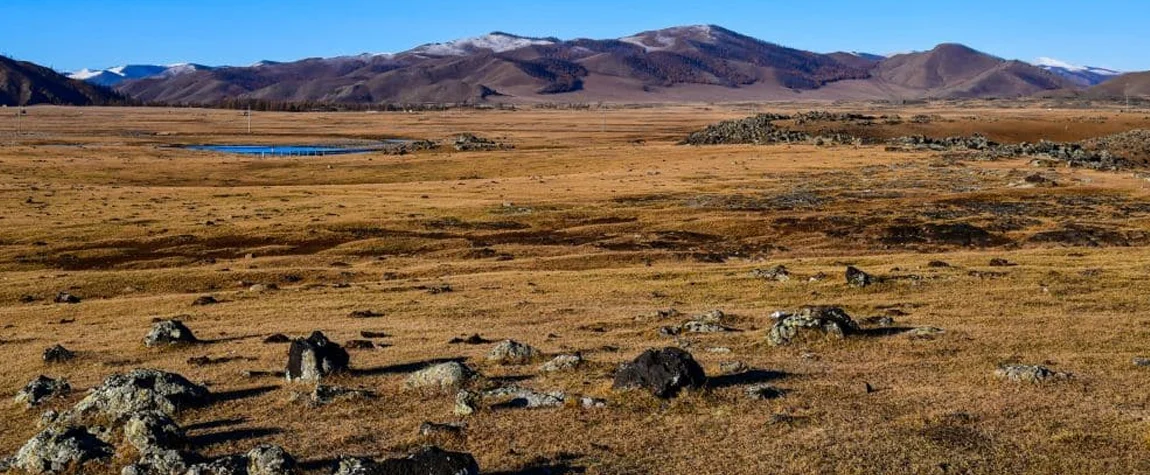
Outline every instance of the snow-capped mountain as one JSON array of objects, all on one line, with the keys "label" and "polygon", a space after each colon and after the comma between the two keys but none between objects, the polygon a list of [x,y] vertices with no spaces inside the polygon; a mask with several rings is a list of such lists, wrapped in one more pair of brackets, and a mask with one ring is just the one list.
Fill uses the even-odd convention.
[{"label": "snow-capped mountain", "polygon": [[84,69],[68,74],[69,78],[109,87],[113,87],[126,80],[154,77],[167,77],[202,70],[209,70],[213,68],[204,65],[185,63],[180,63],[165,66],[157,65],[126,65],[100,70]]},{"label": "snow-capped mountain", "polygon": [[538,38],[526,37],[500,32],[494,32],[487,35],[472,38],[460,39],[447,42],[426,44],[415,48],[407,52],[408,53],[430,56],[463,56],[481,50],[490,50],[497,53],[510,51],[534,45],[550,45],[560,42],[554,38]]},{"label": "snow-capped mountain", "polygon": [[1081,86],[1089,87],[1099,84],[1122,74],[1122,72],[1103,68],[1076,65],[1063,61],[1047,57],[1042,57],[1035,60],[1032,64],[1046,70],[1065,78]]}]

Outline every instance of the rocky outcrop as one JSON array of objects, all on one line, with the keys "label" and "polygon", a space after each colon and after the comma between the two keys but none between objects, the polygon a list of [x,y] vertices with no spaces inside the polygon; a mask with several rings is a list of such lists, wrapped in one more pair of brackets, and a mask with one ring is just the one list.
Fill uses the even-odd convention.
[{"label": "rocky outcrop", "polygon": [[475,458],[468,453],[445,451],[436,447],[424,447],[406,457],[376,461],[372,459],[347,457],[340,460],[334,475],[479,475],[479,468]]},{"label": "rocky outcrop", "polygon": [[113,447],[82,427],[49,427],[30,439],[14,456],[11,466],[32,474],[51,473],[61,473],[67,470],[83,470],[83,467],[91,462],[109,459],[114,453]]},{"label": "rocky outcrop", "polygon": [[706,381],[706,376],[702,368],[687,351],[669,346],[668,348],[647,350],[630,363],[623,364],[616,373],[613,385],[615,389],[628,389],[641,388],[649,390],[655,397],[668,398],[677,395],[681,390],[689,388],[702,388]]},{"label": "rocky outcrop", "polygon": [[93,390],[64,416],[68,419],[74,420],[92,417],[98,417],[104,420],[121,421],[138,413],[155,411],[163,414],[172,415],[185,408],[197,407],[205,405],[210,402],[210,393],[205,387],[192,383],[181,375],[152,369],[137,369],[128,373],[116,374],[109,377],[98,387]]}]

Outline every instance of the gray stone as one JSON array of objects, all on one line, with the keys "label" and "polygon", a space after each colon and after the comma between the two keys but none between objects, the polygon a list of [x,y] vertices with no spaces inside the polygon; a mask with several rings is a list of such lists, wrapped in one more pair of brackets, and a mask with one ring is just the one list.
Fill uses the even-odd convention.
[{"label": "gray stone", "polygon": [[349,354],[342,347],[326,338],[322,332],[315,331],[309,337],[293,340],[289,349],[287,368],[285,372],[287,381],[318,381],[324,377],[347,370],[350,358]]},{"label": "gray stone", "polygon": [[191,463],[189,455],[177,450],[156,450],[143,453],[137,461],[121,469],[121,475],[162,475],[183,474]]},{"label": "gray stone", "polygon": [[657,397],[664,398],[674,397],[684,388],[701,388],[707,379],[705,373],[689,352],[673,347],[660,349],[651,349],[644,352],[631,362],[623,364],[616,373],[612,386],[617,389],[645,388]]},{"label": "gray stone", "polygon": [[50,473],[60,473],[66,470],[74,470],[94,461],[106,460],[113,456],[114,450],[112,446],[98,438],[83,427],[51,427],[42,431],[27,442],[15,455],[12,466],[33,474]]},{"label": "gray stone", "polygon": [[472,455],[466,453],[445,451],[436,447],[424,447],[406,457],[383,460],[378,462],[371,459],[346,457],[340,460],[334,475],[479,475],[479,466]]},{"label": "gray stone", "polygon": [[90,417],[99,417],[116,421],[122,421],[136,413],[154,411],[172,415],[185,408],[202,406],[210,402],[210,393],[206,388],[192,383],[180,375],[152,369],[137,369],[127,373],[115,374],[109,377],[62,417],[68,420]]},{"label": "gray stone", "polygon": [[540,366],[539,370],[542,372],[556,372],[570,370],[576,368],[584,363],[584,360],[582,356],[578,354],[566,354],[556,356],[556,357]]},{"label": "gray stone", "polygon": [[1134,358],[1132,362],[1135,366],[1142,367],[1150,367],[1150,358],[1142,358]]},{"label": "gray stone", "polygon": [[748,398],[755,400],[777,399],[785,395],[785,391],[770,384],[762,383],[752,385],[745,388],[745,392]]},{"label": "gray stone", "polygon": [[787,345],[809,333],[818,335],[824,338],[835,339],[841,339],[846,335],[859,331],[858,326],[845,311],[838,307],[818,306],[808,306],[802,308],[794,314],[788,314],[779,318],[769,331],[767,337],[769,344],[776,346]]},{"label": "gray stone", "polygon": [[944,329],[936,327],[926,326],[922,327],[917,327],[906,332],[906,333],[909,338],[920,339],[933,339],[946,333]]},{"label": "gray stone", "polygon": [[529,409],[559,407],[563,405],[566,399],[565,393],[558,391],[542,392],[524,388],[514,387],[504,387],[484,392],[485,397],[504,399],[505,401],[498,406]]},{"label": "gray stone", "polygon": [[240,455],[230,455],[209,462],[197,464],[188,468],[185,475],[247,475],[247,470],[249,462],[246,456]]},{"label": "gray stone", "polygon": [[248,451],[246,456],[248,460],[247,475],[292,475],[298,473],[297,463],[293,456],[280,446],[269,444],[262,444]]},{"label": "gray stone", "polygon": [[542,355],[538,350],[529,345],[512,340],[503,340],[496,345],[488,354],[486,358],[488,362],[504,365],[519,365],[528,364],[538,360]]},{"label": "gray stone", "polygon": [[1016,382],[1038,383],[1062,379],[1067,379],[1072,376],[1068,373],[1055,371],[1040,365],[1007,364],[999,367],[994,373],[997,378],[1009,381]]},{"label": "gray stone", "polygon": [[585,396],[580,398],[580,403],[582,407],[586,409],[590,409],[603,408],[607,406],[607,401],[603,399],[596,398]]},{"label": "gray stone", "polygon": [[180,320],[171,319],[169,320],[159,320],[154,323],[144,339],[144,343],[146,347],[154,347],[187,344],[192,344],[198,342],[197,338],[194,335]]},{"label": "gray stone", "polygon": [[315,404],[320,405],[324,405],[343,400],[358,400],[371,399],[376,397],[375,393],[369,390],[361,389],[355,389],[329,385],[317,384],[311,395],[311,401]]},{"label": "gray stone", "polygon": [[782,265],[777,265],[767,269],[755,269],[750,272],[750,275],[755,278],[784,282],[790,280],[790,274],[787,268]]},{"label": "gray stone", "polygon": [[25,386],[15,397],[15,402],[25,404],[30,408],[52,399],[65,396],[71,392],[71,387],[66,379],[53,379],[46,376],[40,375]]},{"label": "gray stone", "polygon": [[407,386],[411,388],[436,390],[446,392],[460,388],[476,376],[476,372],[464,364],[452,361],[434,365],[412,373],[406,380]]}]

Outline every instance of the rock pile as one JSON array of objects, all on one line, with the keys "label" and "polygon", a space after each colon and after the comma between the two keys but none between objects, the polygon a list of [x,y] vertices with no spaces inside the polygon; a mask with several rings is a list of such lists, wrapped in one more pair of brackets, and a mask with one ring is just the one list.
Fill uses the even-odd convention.
[{"label": "rock pile", "polygon": [[711,125],[690,135],[681,143],[687,145],[751,144],[800,143],[808,141],[811,137],[805,133],[792,131],[777,127],[772,122],[779,120],[789,119],[789,116],[782,116],[774,114],[761,114],[756,116],[737,120],[730,120]]},{"label": "rock pile", "polygon": [[453,148],[457,151],[484,151],[510,149],[514,148],[512,145],[477,136],[469,133],[465,133],[457,136],[453,141]]}]

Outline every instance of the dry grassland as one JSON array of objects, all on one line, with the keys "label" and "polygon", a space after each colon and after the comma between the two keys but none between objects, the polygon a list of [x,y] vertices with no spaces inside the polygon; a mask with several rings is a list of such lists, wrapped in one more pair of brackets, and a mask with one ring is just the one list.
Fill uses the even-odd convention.
[{"label": "dry grassland", "polygon": [[[743,146],[686,147],[674,143],[707,123],[749,115],[748,108],[680,106],[606,111],[256,114],[251,137],[239,111],[31,107],[18,137],[10,114],[0,117],[0,391],[8,399],[37,374],[68,378],[80,392],[49,407],[65,408],[110,374],[142,366],[174,371],[234,397],[179,418],[207,455],[236,454],[264,441],[283,445],[315,473],[326,473],[337,455],[388,455],[428,442],[415,433],[422,421],[453,421],[451,396],[408,392],[402,381],[420,362],[462,356],[488,377],[609,400],[604,409],[483,410],[467,419],[466,438],[434,442],[473,454],[486,473],[1150,473],[1150,370],[1130,363],[1150,352],[1150,182],[1136,173],[1033,168],[1023,160],[954,162],[926,152],[886,152],[883,147]],[[887,132],[956,135],[979,131],[997,140],[1077,139],[1150,126],[1149,116],[1108,110],[966,109],[875,110],[866,106],[841,106],[854,112],[942,115],[948,119]],[[283,370],[287,346],[261,343],[270,334],[304,335],[320,329],[335,341],[358,339],[362,330],[387,332],[383,348],[352,351],[353,372],[332,382],[379,392],[379,399],[311,407],[293,395],[310,389],[275,377],[247,378],[243,370]],[[170,143],[321,143],[392,137],[442,139],[462,131],[505,139],[517,148],[493,152],[432,151],[400,156],[378,154],[262,159],[171,148]],[[765,344],[770,313],[810,304],[840,304],[856,318],[891,315],[897,327],[936,326],[947,333],[928,341],[893,332],[780,348]],[[645,348],[686,345],[713,378],[711,388],[667,401],[611,390],[611,372]],[[449,339],[474,333],[493,340],[513,337],[550,353],[581,351],[592,364],[571,374],[539,375],[533,367],[498,367],[483,362],[490,345],[449,345]],[[738,333],[661,337],[655,311],[669,308],[691,315],[718,308],[734,316]],[[180,316],[207,344],[168,350],[146,350],[140,341],[154,317]],[[12,454],[35,432],[38,410],[0,403],[0,455]],[[1051,384],[1013,384],[994,379],[993,369],[1005,362],[1042,364],[1075,376]],[[841,276],[848,263],[890,280],[870,288],[849,289]],[[968,224],[988,233],[975,241],[905,231]],[[745,398],[743,385],[763,380],[788,391],[781,399],[758,401]],[[71,363],[46,365],[39,354],[57,342],[79,353]],[[752,278],[749,270],[784,264],[795,277],[784,283]],[[744,378],[720,378],[719,363],[739,359],[758,371]],[[1015,186],[1036,171],[1057,182],[1055,187]],[[84,299],[73,305],[51,303],[60,290]],[[250,293],[250,283],[277,283],[278,292]],[[356,309],[380,312],[379,319],[348,319]],[[191,307],[200,295],[213,295],[221,304]],[[187,359],[206,355],[223,361],[198,367]],[[989,267],[990,258],[1006,258],[1016,266]],[[788,104],[771,111],[826,108]],[[428,292],[445,283],[452,292]]]}]

